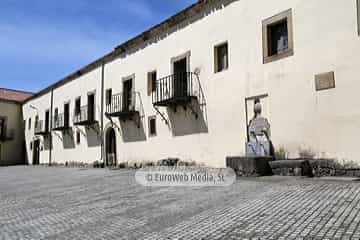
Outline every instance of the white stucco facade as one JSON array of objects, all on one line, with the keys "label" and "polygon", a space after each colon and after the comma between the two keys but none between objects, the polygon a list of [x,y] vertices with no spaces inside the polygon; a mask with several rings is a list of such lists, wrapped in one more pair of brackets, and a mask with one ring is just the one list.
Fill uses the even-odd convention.
[{"label": "white stucco facade", "polygon": [[[82,105],[86,105],[87,93],[95,92],[95,108],[97,128],[75,127],[71,117],[70,124],[73,133],[66,136],[58,131],[52,131],[53,147],[51,157],[52,163],[79,162],[91,163],[97,160],[104,160],[106,145],[106,133],[110,127],[115,129],[117,163],[156,161],[169,157],[221,167],[225,165],[225,157],[230,156],[240,156],[245,154],[246,130],[246,118],[252,118],[252,102],[248,102],[248,117],[245,108],[245,99],[257,96],[268,96],[262,100],[265,115],[271,124],[272,140],[276,149],[284,149],[290,157],[298,157],[300,152],[306,150],[313,152],[319,158],[329,158],[360,163],[360,152],[357,147],[357,140],[360,133],[360,108],[356,107],[358,95],[360,68],[360,38],[358,34],[357,9],[356,0],[310,1],[306,0],[236,1],[227,0],[211,4],[195,15],[189,16],[181,23],[170,28],[156,37],[125,51],[113,60],[67,83],[53,89],[53,111],[57,106],[61,114],[64,103],[70,102],[70,113],[73,113],[75,99],[81,95]],[[175,112],[172,108],[160,107],[160,111],[171,124],[167,125],[152,104],[152,98],[148,94],[148,72],[156,70],[158,79],[173,74],[171,59],[185,54],[189,59],[189,72],[197,72],[205,98],[204,109],[197,120],[189,108],[178,107]],[[263,64],[263,40],[262,21],[271,17],[291,8],[294,51],[292,56]],[[105,118],[106,105],[100,106],[106,90],[111,88],[113,94],[122,93],[123,80],[133,76],[133,90],[140,94],[137,103],[141,104],[141,123],[139,129],[134,120],[122,122],[117,118]],[[26,102],[23,106],[24,119],[34,118],[37,113],[30,105],[36,106],[40,119],[51,106],[51,91]],[[214,46],[224,42],[228,43],[229,67],[225,71],[214,73]],[[315,75],[334,70],[336,87],[318,92],[315,88]],[[156,136],[149,137],[148,117],[156,115]],[[32,160],[30,143],[35,137],[33,130],[25,129],[28,152],[28,159]],[[40,163],[49,163],[49,151],[44,148],[40,155]],[[77,131],[81,131],[81,140],[79,144],[74,140]],[[101,118],[104,122],[101,131]]]}]

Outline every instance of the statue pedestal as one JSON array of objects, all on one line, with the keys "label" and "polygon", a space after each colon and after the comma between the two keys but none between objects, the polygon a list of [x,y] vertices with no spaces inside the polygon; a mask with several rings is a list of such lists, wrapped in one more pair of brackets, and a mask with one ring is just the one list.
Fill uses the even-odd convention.
[{"label": "statue pedestal", "polygon": [[271,157],[227,157],[226,160],[226,165],[231,168],[240,176],[254,177],[265,176],[273,175],[272,170],[269,164],[269,161],[275,160]]}]

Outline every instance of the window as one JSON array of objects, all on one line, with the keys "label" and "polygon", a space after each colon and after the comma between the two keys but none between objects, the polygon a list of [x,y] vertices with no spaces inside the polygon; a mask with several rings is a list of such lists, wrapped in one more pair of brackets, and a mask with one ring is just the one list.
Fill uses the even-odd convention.
[{"label": "window", "polygon": [[65,103],[64,106],[64,123],[63,121],[64,127],[69,127],[70,123],[69,125],[70,117],[70,103]]},{"label": "window", "polygon": [[28,121],[28,129],[31,130],[31,118],[29,118]]},{"label": "window", "polygon": [[58,112],[58,108],[55,108],[54,113],[54,118],[56,122],[58,121],[59,113]]},{"label": "window", "polygon": [[80,131],[77,131],[76,134],[76,142],[79,146],[81,139]]},{"label": "window", "polygon": [[149,118],[149,136],[152,137],[157,135],[156,126],[156,116],[152,116],[150,117]]},{"label": "window", "polygon": [[291,9],[263,21],[263,58],[264,63],[267,63],[291,56],[293,55],[293,46],[292,13]]},{"label": "window", "polygon": [[156,87],[157,73],[156,71],[153,71],[148,73],[148,96],[151,96],[152,93],[156,91]]},{"label": "window", "polygon": [[39,120],[39,118],[37,114],[35,117],[35,129],[38,128]]},{"label": "window", "polygon": [[87,114],[87,120],[90,121],[94,121],[95,119],[95,93],[91,92],[93,93],[88,93],[88,97]]},{"label": "window", "polygon": [[111,105],[112,101],[112,89],[110,88],[111,89],[107,89],[106,92],[106,105]]},{"label": "window", "polygon": [[228,43],[224,43],[214,47],[214,63],[215,73],[223,71],[227,69],[228,69]]},{"label": "window", "polygon": [[33,148],[33,142],[31,140],[30,145],[30,150],[34,149]]},{"label": "window", "polygon": [[5,117],[0,117],[0,138],[6,137],[5,136],[6,134],[5,123],[6,125],[5,120],[6,120]]},{"label": "window", "polygon": [[45,115],[45,131],[48,132],[49,132],[49,126],[50,112],[49,110],[46,110]]},{"label": "window", "polygon": [[79,115],[81,111],[81,98],[80,97],[76,99],[75,102],[75,115]]}]

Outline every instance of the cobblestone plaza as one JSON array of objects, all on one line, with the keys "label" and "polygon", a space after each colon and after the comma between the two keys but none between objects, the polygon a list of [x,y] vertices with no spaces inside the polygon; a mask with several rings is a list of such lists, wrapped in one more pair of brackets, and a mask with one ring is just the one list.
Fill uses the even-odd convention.
[{"label": "cobblestone plaza", "polygon": [[24,167],[0,168],[0,239],[153,239],[360,239],[360,186],[358,182],[280,177],[274,177],[239,179],[229,187],[183,188],[179,187],[145,188],[135,182],[133,170],[123,170],[113,171],[107,170],[36,167]]}]

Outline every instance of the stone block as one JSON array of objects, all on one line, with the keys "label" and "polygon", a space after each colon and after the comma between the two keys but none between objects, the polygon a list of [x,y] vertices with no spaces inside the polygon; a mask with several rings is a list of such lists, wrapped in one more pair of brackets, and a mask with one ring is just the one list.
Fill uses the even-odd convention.
[{"label": "stone block", "polygon": [[316,91],[326,90],[328,89],[335,88],[335,74],[333,70],[332,72],[324,73],[316,75],[315,76],[315,85]]}]

